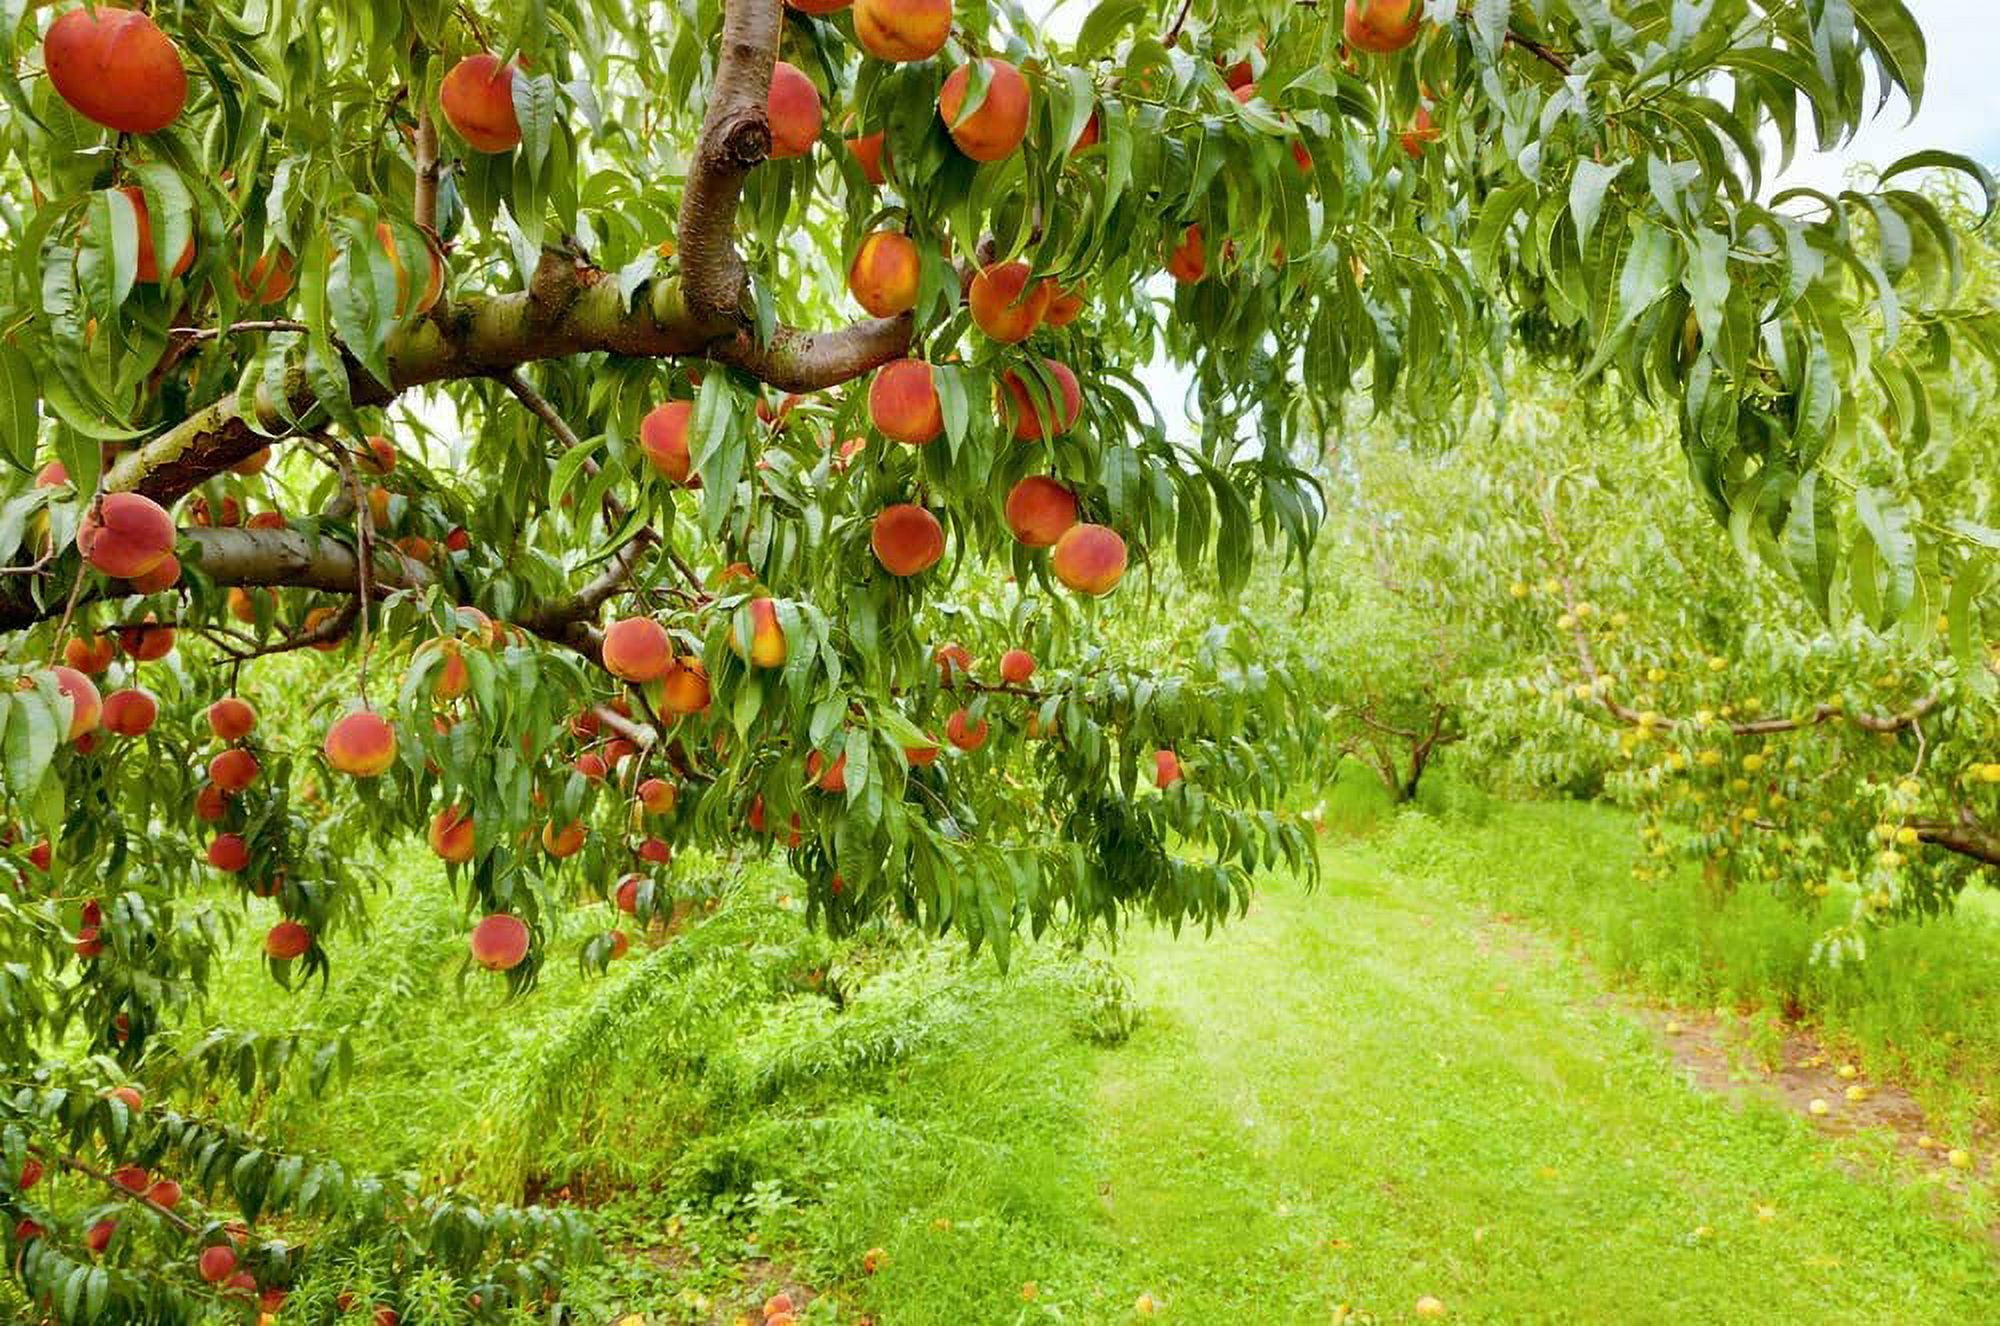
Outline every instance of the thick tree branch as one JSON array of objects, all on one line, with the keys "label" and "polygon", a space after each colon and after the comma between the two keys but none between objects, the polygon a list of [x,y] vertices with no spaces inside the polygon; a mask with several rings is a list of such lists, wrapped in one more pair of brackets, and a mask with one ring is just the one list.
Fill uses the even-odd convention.
[{"label": "thick tree branch", "polygon": [[1943,848],[1990,866],[2000,866],[2000,834],[1977,822],[1967,810],[1955,821],[1924,821],[1913,824],[1921,841]]},{"label": "thick tree branch", "polygon": [[731,322],[740,320],[748,275],[735,244],[735,223],[744,184],[750,171],[769,157],[772,142],[767,106],[783,21],[781,0],[726,0],[716,74],[683,197],[678,226],[681,284],[687,306],[699,318]]}]

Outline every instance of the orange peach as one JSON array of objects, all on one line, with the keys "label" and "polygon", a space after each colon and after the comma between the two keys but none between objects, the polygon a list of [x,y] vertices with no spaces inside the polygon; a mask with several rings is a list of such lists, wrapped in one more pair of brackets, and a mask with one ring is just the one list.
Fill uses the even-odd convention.
[{"label": "orange peach", "polygon": [[849,289],[858,303],[873,316],[885,318],[907,313],[917,305],[923,263],[917,245],[909,236],[897,231],[881,230],[867,234],[857,249],[848,276]]},{"label": "orange peach", "polygon": [[[148,284],[160,284],[162,280],[152,230],[143,192],[138,186],[123,186],[120,190],[130,201],[134,209],[137,252],[135,274],[137,282]],[[170,273],[171,277],[178,278],[188,270],[194,258],[194,242],[191,231],[181,251],[176,257]]]},{"label": "orange peach", "polygon": [[661,707],[674,716],[686,716],[706,712],[710,702],[709,680],[704,667],[699,661],[690,658],[676,662],[663,679],[661,690]]},{"label": "orange peach", "polygon": [[177,558],[170,554],[151,570],[128,579],[127,583],[136,594],[151,594],[162,592],[178,582],[181,568]]},{"label": "orange peach", "polygon": [[[395,232],[389,221],[376,224],[376,242],[389,259],[396,292],[394,314],[399,319],[417,316],[428,312],[438,303],[443,291],[444,271],[441,257],[430,239],[424,236],[424,246],[427,251],[428,273],[424,287],[412,306],[411,282],[396,240]],[[333,262],[336,269],[346,263],[346,253],[337,253]]]},{"label": "orange peach", "polygon": [[255,710],[247,701],[235,696],[227,696],[213,703],[207,710],[207,720],[215,736],[225,741],[239,740],[255,729],[257,718]]},{"label": "orange peach", "polygon": [[943,528],[937,518],[924,508],[911,504],[897,504],[886,508],[876,516],[871,529],[871,546],[879,562],[891,575],[908,576],[919,574],[936,565],[943,555],[945,544]]},{"label": "orange peach", "polygon": [[583,849],[587,836],[587,828],[580,822],[572,822],[561,827],[551,821],[544,825],[541,836],[543,847],[550,856],[560,859],[565,859],[575,855]]},{"label": "orange peach", "polygon": [[210,1284],[217,1284],[226,1280],[235,1272],[238,1262],[236,1254],[232,1248],[225,1244],[216,1244],[203,1249],[196,1260],[199,1277]]},{"label": "orange peach", "polygon": [[166,657],[175,647],[176,633],[173,627],[156,625],[156,616],[149,613],[142,625],[118,628],[117,633],[121,649],[136,662],[151,662]]},{"label": "orange peach", "polygon": [[141,736],[154,726],[158,716],[158,705],[154,696],[144,688],[132,687],[115,692],[103,698],[100,722],[105,730],[119,736]]},{"label": "orange peach", "polygon": [[966,295],[973,322],[991,339],[1005,343],[1017,343],[1024,340],[1040,326],[1052,302],[1052,293],[1047,283],[1034,281],[1028,264],[1019,260],[985,268],[973,278]]},{"label": "orange peach", "polygon": [[58,692],[71,700],[71,710],[67,738],[73,742],[93,731],[98,727],[102,712],[102,699],[95,685],[82,673],[65,665],[56,665],[50,669],[56,680]]},{"label": "orange peach", "polygon": [[1400,147],[1411,160],[1420,160],[1428,143],[1436,141],[1442,136],[1442,129],[1435,124],[1428,106],[1419,106],[1410,125],[1400,136]]},{"label": "orange peach", "polygon": [[770,157],[778,160],[802,157],[810,152],[820,136],[824,122],[824,110],[818,89],[802,71],[787,62],[778,61],[774,67],[767,107],[772,142]]},{"label": "orange peach", "polygon": [[495,154],[511,150],[523,140],[513,100],[514,68],[489,52],[479,52],[462,58],[443,78],[439,94],[440,108],[451,127],[476,153]]},{"label": "orange peach", "polygon": [[978,751],[986,742],[990,734],[990,723],[983,719],[974,720],[968,709],[960,708],[952,713],[947,722],[946,732],[947,740],[958,749],[968,752]]},{"label": "orange peach", "polygon": [[962,153],[977,162],[995,162],[1013,154],[1025,138],[1029,119],[1031,95],[1027,82],[1015,65],[996,58],[986,58],[983,62],[987,77],[986,95],[972,111],[965,110],[970,97],[971,65],[958,66],[948,75],[940,91],[939,108],[950,135]]},{"label": "orange peach", "polygon": [[211,867],[227,873],[239,873],[249,865],[249,855],[246,841],[240,834],[224,833],[211,840],[206,850],[206,860]]},{"label": "orange peach", "polygon": [[1185,230],[1180,245],[1169,256],[1166,269],[1175,280],[1183,284],[1197,284],[1207,276],[1207,262],[1202,227],[1190,224]]},{"label": "orange peach", "polygon": [[832,793],[843,793],[848,789],[845,777],[846,757],[844,753],[829,763],[819,751],[809,752],[806,764],[806,775],[809,781],[814,782],[820,790]]},{"label": "orange peach", "polygon": [[933,368],[929,363],[916,359],[894,360],[878,369],[871,381],[868,396],[869,417],[877,430],[892,440],[913,445],[927,444],[942,434],[944,425],[941,402],[936,389]]},{"label": "orange peach", "polygon": [[954,685],[955,679],[959,674],[970,675],[975,663],[970,651],[960,644],[953,642],[938,647],[934,652],[933,660],[940,670],[940,684],[948,688]]},{"label": "orange peach", "polygon": [[671,813],[677,801],[677,787],[672,783],[659,778],[650,778],[641,782],[636,789],[636,799],[648,815],[663,815]]},{"label": "orange peach", "polygon": [[614,621],[604,629],[601,652],[602,663],[607,672],[623,680],[641,683],[651,681],[664,675],[674,661],[670,639],[664,627],[648,617],[632,617]]},{"label": "orange peach", "polygon": [[44,68],[54,89],[77,113],[103,126],[122,133],[152,134],[166,127],[179,117],[187,99],[188,83],[179,50],[146,14],[101,3],[95,6],[80,5],[55,19],[42,45]]},{"label": "orange peach", "polygon": [[1154,778],[1156,785],[1163,790],[1180,781],[1184,775],[1177,753],[1168,749],[1159,749],[1154,752]]},{"label": "orange peach", "polygon": [[654,408],[642,419],[640,429],[640,446],[648,461],[659,475],[677,484],[686,484],[690,478],[692,461],[689,438],[695,403],[688,401],[670,401]]},{"label": "orange peach", "polygon": [[64,660],[70,667],[85,674],[96,675],[105,672],[116,658],[117,646],[114,639],[107,635],[73,636],[64,646]]},{"label": "orange peach", "polygon": [[1005,519],[1016,540],[1031,547],[1051,547],[1080,519],[1080,507],[1075,494],[1051,477],[1031,476],[1018,481],[1010,490],[1005,501]]},{"label": "orange peach", "polygon": [[1002,654],[999,664],[1000,675],[1004,683],[1018,686],[1028,681],[1034,675],[1037,665],[1032,653],[1015,647]]},{"label": "orange peach", "polygon": [[247,274],[234,277],[234,282],[238,297],[248,303],[262,305],[280,302],[292,291],[295,281],[295,263],[291,255],[283,249],[275,249],[258,257],[252,264]]},{"label": "orange peach", "polygon": [[904,747],[904,757],[911,767],[928,767],[934,765],[941,752],[941,748],[934,745]]},{"label": "orange peach", "polygon": [[735,625],[731,626],[728,639],[729,647],[751,665],[762,668],[777,668],[783,665],[788,655],[788,645],[777,615],[777,605],[774,599],[760,597],[748,601],[747,608],[752,630],[750,647],[747,654],[741,645]]},{"label": "orange peach", "polygon": [[454,806],[443,809],[434,816],[428,831],[428,841],[435,854],[447,863],[463,864],[473,859],[475,840],[475,824],[471,813]]},{"label": "orange peach", "polygon": [[474,962],[490,971],[508,971],[519,965],[526,958],[530,943],[530,935],[526,924],[518,918],[504,913],[487,915],[475,927],[468,942]]},{"label": "orange peach", "polygon": [[1127,550],[1124,540],[1113,530],[1105,526],[1081,523],[1066,532],[1055,544],[1051,558],[1051,568],[1058,580],[1073,591],[1092,596],[1106,594],[1120,582],[1127,568]]},{"label": "orange peach", "polygon": [[208,767],[208,775],[211,782],[226,794],[238,793],[253,785],[262,771],[259,763],[250,751],[240,748],[229,748],[213,757]]},{"label": "orange peach", "polygon": [[885,164],[888,160],[885,135],[879,132],[845,140],[845,145],[855,158],[865,178],[870,185],[878,188],[885,184],[887,180]]},{"label": "orange peach", "polygon": [[1045,326],[1058,329],[1069,325],[1077,320],[1085,308],[1083,288],[1066,289],[1051,280],[1046,283],[1051,291],[1051,298],[1044,321]]},{"label": "orange peach", "polygon": [[283,919],[274,924],[267,933],[264,945],[267,956],[276,961],[290,961],[302,956],[312,947],[312,936],[307,927],[295,920]]},{"label": "orange peach", "polygon": [[232,473],[246,477],[252,477],[261,473],[268,467],[273,457],[273,449],[266,445],[229,467]]},{"label": "orange peach", "polygon": [[140,494],[125,492],[108,493],[86,510],[75,537],[78,550],[93,567],[111,577],[128,579],[155,569],[172,552],[178,535],[172,518],[159,504]]},{"label": "orange peach", "polygon": [[393,766],[397,755],[397,739],[394,727],[376,714],[364,710],[349,713],[330,726],[323,743],[323,752],[329,764],[337,771],[359,778],[376,778]]},{"label": "orange peach", "polygon": [[1082,401],[1079,383],[1072,370],[1054,359],[1043,359],[1043,365],[1055,386],[1047,389],[1039,380],[1032,386],[1019,374],[1010,370],[1003,377],[1003,421],[1011,417],[1013,436],[1018,440],[1034,441],[1049,436],[1062,436],[1071,431],[1080,416]]},{"label": "orange peach", "polygon": [[394,470],[398,457],[397,449],[388,438],[377,435],[371,435],[365,438],[363,451],[359,455],[356,462],[356,469],[377,476],[386,476]]},{"label": "orange peach", "polygon": [[1346,0],[1343,19],[1343,34],[1348,44],[1355,49],[1376,54],[1393,54],[1411,45],[1419,36],[1425,9],[1424,0]]},{"label": "orange peach", "polygon": [[949,37],[953,21],[953,0],[854,0],[853,19],[856,41],[871,57],[890,62],[913,62],[929,59],[940,51]]}]

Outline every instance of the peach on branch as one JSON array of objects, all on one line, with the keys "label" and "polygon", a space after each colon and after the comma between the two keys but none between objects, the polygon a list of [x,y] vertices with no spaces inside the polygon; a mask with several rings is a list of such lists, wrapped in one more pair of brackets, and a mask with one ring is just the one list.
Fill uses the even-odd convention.
[{"label": "peach on branch", "polygon": [[1051,568],[1058,580],[1073,591],[1093,596],[1106,594],[1120,582],[1127,567],[1127,550],[1123,538],[1107,526],[1081,523],[1068,530],[1055,544],[1051,558]]},{"label": "peach on branch", "polygon": [[943,433],[945,425],[932,365],[919,359],[893,360],[878,369],[871,380],[868,395],[869,418],[877,430],[891,440],[913,445],[928,444]]},{"label": "peach on branch", "polygon": [[469,939],[470,951],[475,962],[489,971],[508,971],[519,965],[526,957],[531,942],[527,925],[518,918],[504,913],[496,913],[484,917],[475,927]]},{"label": "peach on branch", "polygon": [[1051,547],[1080,519],[1080,506],[1074,493],[1052,478],[1045,476],[1029,476],[1016,483],[1009,491],[1004,507],[1006,521],[1015,539],[1031,547]]},{"label": "peach on branch", "polygon": [[180,115],[188,95],[188,82],[177,47],[145,13],[99,4],[77,6],[54,20],[43,43],[43,63],[52,87],[76,112],[102,126],[123,133],[149,134],[163,129]]},{"label": "peach on branch", "polygon": [[470,685],[470,674],[459,643],[456,639],[446,639],[436,645],[437,652],[443,657],[432,685],[433,699],[440,701],[454,700],[465,694]]},{"label": "peach on branch", "polygon": [[577,757],[572,766],[575,772],[592,782],[602,782],[609,774],[609,766],[606,760],[596,753],[587,752]]},{"label": "peach on branch", "polygon": [[[159,284],[162,280],[149,217],[143,192],[138,186],[123,186],[120,190],[130,201],[134,209],[137,252],[135,274],[136,281],[147,284]],[[184,274],[191,265],[194,257],[194,240],[191,232],[172,266],[170,277],[177,278]]]},{"label": "peach on branch", "polygon": [[254,784],[260,772],[259,763],[250,751],[239,748],[231,748],[218,754],[209,762],[208,773],[210,781],[226,794],[239,793]]},{"label": "peach on branch", "polygon": [[1157,786],[1163,790],[1182,780],[1183,772],[1181,764],[1176,753],[1168,749],[1159,749],[1154,752],[1154,780]]},{"label": "peach on branch", "polygon": [[229,615],[236,620],[245,624],[253,624],[257,621],[259,599],[268,591],[248,589],[241,587],[231,587],[226,594],[226,605]]},{"label": "peach on branch", "polygon": [[629,937],[621,930],[613,929],[607,933],[610,946],[609,953],[609,959],[615,961],[623,957],[628,953],[630,945]]},{"label": "peach on branch", "polygon": [[771,159],[799,158],[810,152],[820,136],[824,122],[824,110],[818,89],[802,71],[787,62],[778,61],[774,67],[767,107],[771,138]]},{"label": "peach on branch", "polygon": [[671,862],[673,854],[671,845],[664,840],[656,837],[648,837],[641,842],[636,853],[639,859],[647,863],[663,865]]},{"label": "peach on branch", "polygon": [[587,836],[587,828],[580,822],[572,822],[564,826],[559,826],[551,820],[544,825],[541,836],[543,847],[549,855],[558,859],[565,859],[575,855],[582,850]]},{"label": "peach on branch", "polygon": [[140,1089],[127,1085],[113,1089],[107,1094],[109,1098],[117,1101],[133,1114],[140,1113],[144,1107],[144,1098]]},{"label": "peach on branch", "polygon": [[953,0],[854,0],[853,21],[857,43],[870,55],[887,62],[914,62],[928,59],[940,52],[949,36],[953,20]]},{"label": "peach on branch", "polygon": [[1015,647],[1002,654],[999,664],[999,670],[1002,680],[1011,685],[1020,685],[1028,681],[1034,674],[1037,665],[1032,653]]},{"label": "peach on branch", "polygon": [[[377,243],[388,258],[393,274],[396,294],[394,312],[397,318],[406,318],[427,313],[436,305],[443,292],[444,271],[442,259],[430,239],[425,236],[424,245],[427,251],[428,271],[426,282],[413,307],[410,276],[404,265],[393,227],[386,221],[377,224],[375,234]],[[333,262],[334,269],[344,268],[346,255],[344,251],[335,255]]]},{"label": "peach on branch", "polygon": [[843,793],[848,789],[845,777],[846,757],[844,753],[829,763],[819,751],[809,752],[806,764],[807,779],[815,783],[820,790],[831,793]]},{"label": "peach on branch", "polygon": [[306,926],[294,920],[284,919],[273,925],[267,933],[264,946],[267,956],[276,961],[290,961],[302,956],[310,949],[312,942],[311,934]]},{"label": "peach on branch", "polygon": [[870,543],[877,559],[890,574],[905,577],[919,574],[936,565],[944,554],[945,540],[942,526],[935,516],[923,508],[912,504],[895,504],[878,513],[872,525]]},{"label": "peach on branch", "polygon": [[451,127],[476,153],[495,154],[511,150],[521,142],[522,134],[513,99],[514,66],[503,62],[491,52],[479,52],[462,58],[443,78],[439,94],[440,108]]},{"label": "peach on branch", "polygon": [[954,711],[947,720],[946,737],[951,744],[962,751],[971,752],[979,750],[987,741],[990,734],[990,723],[983,719],[974,720],[968,709],[961,708]]},{"label": "peach on branch", "polygon": [[246,841],[242,836],[234,833],[223,833],[211,840],[206,850],[206,860],[213,868],[230,873],[236,873],[245,869],[249,863],[249,855]]},{"label": "peach on branch", "polygon": [[885,184],[887,179],[885,167],[887,152],[885,135],[880,131],[845,140],[845,145],[860,166],[864,177],[870,185],[878,188]]},{"label": "peach on branch", "polygon": [[614,676],[627,681],[643,683],[657,679],[665,674],[674,662],[671,641],[664,627],[649,617],[631,617],[615,621],[605,628],[602,641],[601,656],[603,667]]},{"label": "peach on branch", "polygon": [[97,570],[114,578],[128,579],[154,569],[172,553],[178,535],[172,519],[164,509],[149,498],[136,493],[118,492],[106,494],[85,511],[76,535],[76,545],[81,555]]},{"label": "peach on branch", "polygon": [[144,688],[132,687],[115,692],[103,699],[101,721],[104,729],[116,735],[132,737],[143,735],[153,727],[158,717],[158,706],[155,697]]},{"label": "peach on branch", "polygon": [[1066,365],[1052,359],[1043,359],[1043,366],[1055,385],[1053,389],[1045,392],[1039,382],[1032,389],[1020,374],[1010,369],[1002,378],[1003,394],[1007,407],[1003,414],[1011,417],[1013,436],[1018,440],[1040,440],[1047,436],[1063,436],[1072,429],[1080,415],[1082,404],[1080,386],[1074,372]]},{"label": "peach on branch", "polygon": [[673,716],[685,716],[706,712],[710,702],[710,689],[708,676],[704,667],[698,660],[690,658],[677,661],[662,680],[660,701],[662,709]]},{"label": "peach on branch", "polygon": [[210,783],[202,786],[197,793],[194,804],[194,812],[197,820],[206,823],[215,823],[223,819],[227,812],[227,793]]},{"label": "peach on branch", "polygon": [[967,300],[973,322],[991,339],[1005,343],[1018,343],[1032,334],[1042,324],[1054,295],[1046,282],[1035,281],[1028,263],[1019,260],[985,267],[972,279],[967,292]]},{"label": "peach on branch", "polygon": [[70,483],[66,466],[59,460],[48,462],[37,471],[33,485],[38,488],[49,488],[66,486]]},{"label": "peach on branch", "polygon": [[1183,284],[1197,284],[1206,278],[1207,268],[1204,234],[1201,225],[1190,225],[1184,230],[1180,245],[1169,255],[1167,270],[1175,280]]},{"label": "peach on branch", "polygon": [[65,665],[57,665],[50,669],[55,676],[58,692],[71,700],[71,711],[67,737],[73,742],[95,730],[99,725],[102,709],[101,696],[95,685],[82,673]]},{"label": "peach on branch", "polygon": [[140,594],[151,594],[161,592],[178,582],[181,569],[177,558],[170,554],[150,571],[128,579],[128,584],[133,591]]},{"label": "peach on branch", "polygon": [[246,528],[257,529],[277,530],[286,528],[286,520],[282,512],[274,510],[253,513],[245,522]]},{"label": "peach on branch", "polygon": [[[295,265],[292,256],[282,248],[258,256],[246,274],[233,277],[238,297],[249,303],[263,305],[280,302],[292,291],[295,279]],[[265,452],[268,459],[268,447]]]},{"label": "peach on branch", "polygon": [[907,763],[913,767],[928,767],[934,765],[941,753],[941,747],[934,745],[904,747],[903,753]]},{"label": "peach on branch", "polygon": [[650,778],[641,782],[636,789],[636,799],[648,815],[665,815],[671,813],[677,801],[677,787],[672,783],[660,778]]},{"label": "peach on branch", "polygon": [[1442,129],[1435,124],[1428,105],[1420,105],[1416,112],[1410,125],[1400,136],[1400,145],[1407,156],[1413,160],[1420,160],[1428,143],[1436,141],[1442,136]]},{"label": "peach on branch", "polygon": [[1093,109],[1082,129],[1078,133],[1077,138],[1070,148],[1070,155],[1075,156],[1095,146],[1102,140],[1102,120],[1098,111]]},{"label": "peach on branch", "polygon": [[432,819],[428,835],[429,843],[436,856],[449,863],[462,864],[471,861],[474,855],[475,825],[471,813],[454,806],[439,811]]},{"label": "peach on branch", "polygon": [[120,1166],[111,1172],[110,1177],[112,1183],[126,1192],[136,1194],[143,1192],[151,1184],[151,1175],[143,1166],[130,1164]]},{"label": "peach on branch", "polygon": [[963,646],[955,641],[936,648],[933,655],[933,660],[939,668],[941,686],[951,688],[959,675],[970,676],[974,665],[973,655]]},{"label": "peach on branch", "polygon": [[323,743],[323,752],[330,766],[337,771],[359,778],[374,778],[387,771],[396,762],[397,740],[394,728],[380,716],[365,710],[348,713],[330,726]]},{"label": "peach on branch", "polygon": [[146,1200],[155,1206],[169,1210],[177,1208],[183,1196],[182,1186],[172,1179],[160,1179],[151,1184],[146,1191]]},{"label": "peach on branch", "polygon": [[692,459],[689,440],[694,404],[690,401],[670,401],[654,408],[642,419],[640,429],[640,447],[656,473],[674,483],[687,484],[691,475]]},{"label": "peach on branch", "polygon": [[866,235],[857,249],[848,274],[849,289],[858,303],[874,317],[892,317],[908,312],[917,305],[922,273],[922,259],[916,243],[907,235],[897,231],[881,230]]},{"label": "peach on branch", "polygon": [[1066,289],[1052,279],[1045,282],[1050,291],[1050,300],[1044,320],[1044,326],[1060,329],[1076,321],[1085,308],[1084,291],[1082,286]]},{"label": "peach on branch", "polygon": [[363,449],[357,453],[356,468],[363,472],[377,476],[385,476],[393,471],[397,463],[398,453],[393,443],[384,436],[372,435],[365,438]]},{"label": "peach on branch", "polygon": [[614,892],[614,904],[618,910],[630,915],[637,915],[641,887],[650,883],[648,877],[633,872],[621,878]]},{"label": "peach on branch", "polygon": [[228,696],[215,702],[208,708],[206,716],[212,731],[217,738],[227,741],[239,740],[255,729],[257,718],[254,708],[240,697]]},{"label": "peach on branch", "polygon": [[117,1232],[119,1225],[116,1219],[105,1218],[96,1222],[89,1227],[84,1238],[84,1245],[92,1254],[101,1255],[107,1250]]},{"label": "peach on branch", "polygon": [[977,162],[995,162],[1012,154],[1025,139],[1030,113],[1031,94],[1026,79],[1012,63],[995,58],[983,59],[986,78],[985,96],[970,110],[972,73],[970,64],[957,67],[947,76],[939,94],[939,109],[952,139],[962,153]]},{"label": "peach on branch", "polygon": [[197,1270],[201,1279],[210,1284],[222,1283],[235,1273],[238,1261],[235,1251],[227,1244],[216,1244],[203,1249],[197,1259]]},{"label": "peach on branch", "polygon": [[95,675],[105,672],[116,658],[117,648],[115,640],[107,635],[84,635],[72,637],[64,646],[65,664],[84,674]]},{"label": "peach on branch", "polygon": [[101,954],[104,945],[99,927],[93,925],[81,927],[72,946],[73,952],[80,958],[93,958]]},{"label": "peach on branch", "polygon": [[1343,19],[1343,35],[1350,46],[1361,51],[1378,54],[1393,54],[1411,45],[1419,35],[1425,9],[1424,0],[1346,0]]},{"label": "peach on branch", "polygon": [[730,649],[751,665],[762,668],[777,668],[783,665],[788,655],[788,644],[778,619],[776,600],[760,597],[749,601],[747,608],[751,624],[751,644],[746,654],[733,623],[730,627],[728,641]]}]

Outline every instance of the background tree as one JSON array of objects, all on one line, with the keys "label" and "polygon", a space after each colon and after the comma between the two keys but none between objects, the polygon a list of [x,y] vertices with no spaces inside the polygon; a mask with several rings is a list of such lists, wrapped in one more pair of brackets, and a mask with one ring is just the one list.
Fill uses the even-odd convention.
[{"label": "background tree", "polygon": [[[1267,812],[1284,775],[1261,751],[1284,701],[1276,676],[1212,650],[1166,676],[1094,643],[1094,607],[1135,565],[1243,586],[1260,541],[1304,557],[1324,508],[1297,456],[1352,390],[1441,419],[1508,340],[1671,410],[1707,502],[1772,546],[1815,602],[1845,576],[1864,615],[1890,619],[1968,570],[1966,551],[1898,508],[1855,501],[1868,539],[1834,539],[1846,495],[1816,477],[1862,426],[1864,393],[1882,384],[1905,422],[1927,414],[1931,381],[1994,347],[1990,312],[1961,302],[1957,237],[1927,199],[1903,189],[1762,201],[1763,132],[1841,141],[1868,113],[1867,83],[1921,95],[1924,42],[1902,5],[1415,4],[1102,3],[1062,46],[1006,1],[269,4],[9,9],[2,438],[15,481],[0,513],[0,627],[12,632],[0,749],[22,880],[0,912],[9,1263],[29,1294],[66,1319],[174,1318],[285,1291],[367,1230],[406,1275],[448,1274],[487,1315],[554,1292],[575,1223],[365,1179],[215,1117],[212,1090],[335,1064],[328,1046],[202,1030],[201,989],[226,932],[255,924],[281,983],[324,971],[324,936],[368,919],[351,845],[424,831],[465,887],[471,960],[525,990],[546,958],[547,915],[592,894],[643,921],[672,902],[674,854],[774,846],[806,879],[814,916],[841,930],[890,914],[1004,952],[1015,930],[1225,917],[1261,867],[1310,862],[1299,826]],[[1192,444],[1173,438],[1132,374],[1160,357],[1188,366],[1206,421]],[[266,689],[262,660],[311,647],[338,656],[313,683]],[[1884,174],[1946,164],[1988,182],[1973,163],[1925,153]],[[602,965],[628,941],[607,932],[580,956]]]}]

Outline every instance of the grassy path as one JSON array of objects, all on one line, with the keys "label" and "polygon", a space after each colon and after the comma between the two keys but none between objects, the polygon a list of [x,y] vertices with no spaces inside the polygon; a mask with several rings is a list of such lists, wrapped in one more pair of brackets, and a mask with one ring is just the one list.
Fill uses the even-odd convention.
[{"label": "grassy path", "polygon": [[948,1165],[879,1198],[897,1207],[890,1268],[863,1292],[880,1322],[1130,1321],[1138,1293],[1155,1296],[1163,1322],[1333,1321],[1344,1303],[1362,1320],[1408,1321],[1420,1295],[1441,1298],[1455,1321],[1937,1323],[1978,1321],[2000,1292],[1993,1250],[1925,1211],[1921,1189],[1851,1178],[1798,1119],[1691,1089],[1648,1033],[1575,971],[1445,891],[1392,890],[1374,870],[1341,857],[1313,896],[1284,885],[1261,893],[1249,918],[1212,937],[1134,935],[1120,954],[1147,1018],[1127,1045],[1108,1050],[1054,1037],[1030,1015],[1011,1021],[964,1061],[934,1067],[967,1140]]}]

